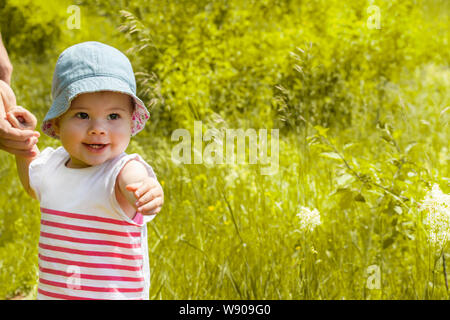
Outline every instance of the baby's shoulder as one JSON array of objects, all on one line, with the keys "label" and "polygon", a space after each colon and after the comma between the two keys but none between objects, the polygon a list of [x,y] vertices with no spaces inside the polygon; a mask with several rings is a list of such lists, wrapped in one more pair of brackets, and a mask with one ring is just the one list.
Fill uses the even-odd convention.
[{"label": "baby's shoulder", "polygon": [[61,147],[54,149],[56,148],[51,147],[47,147],[41,152],[40,152],[39,156],[34,159],[31,163],[30,166],[35,167],[40,167],[54,163],[54,162],[59,160],[64,157],[64,154],[65,150]]},{"label": "baby's shoulder", "polygon": [[127,181],[135,177],[140,177],[148,175],[148,171],[145,165],[140,161],[136,159],[132,158],[130,158],[125,162],[121,168],[117,177],[117,181],[124,182],[122,181]]},{"label": "baby's shoulder", "polygon": [[120,174],[124,172],[134,171],[138,171],[143,173],[147,172],[148,173],[154,174],[152,168],[140,155],[135,153],[131,154],[122,153],[122,154],[115,158],[111,164],[114,168],[117,173]]}]

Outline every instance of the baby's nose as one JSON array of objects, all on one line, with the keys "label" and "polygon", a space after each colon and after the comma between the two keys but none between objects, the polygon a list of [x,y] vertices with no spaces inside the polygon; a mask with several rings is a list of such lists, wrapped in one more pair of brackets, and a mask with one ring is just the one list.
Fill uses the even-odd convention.
[{"label": "baby's nose", "polygon": [[97,124],[93,124],[91,128],[88,131],[89,135],[104,135],[106,134],[106,130],[101,125]]},{"label": "baby's nose", "polygon": [[105,135],[106,133],[106,131],[99,129],[91,129],[89,132],[90,135]]}]

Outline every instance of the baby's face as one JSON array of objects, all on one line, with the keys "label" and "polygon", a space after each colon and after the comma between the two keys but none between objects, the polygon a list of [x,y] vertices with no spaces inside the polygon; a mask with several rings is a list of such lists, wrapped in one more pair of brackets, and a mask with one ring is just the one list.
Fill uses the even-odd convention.
[{"label": "baby's face", "polygon": [[73,100],[70,107],[67,112],[53,122],[55,127],[55,131],[59,136],[63,146],[70,155],[70,160],[67,164],[67,167],[76,168],[82,168],[100,164],[119,155],[125,151],[130,141],[131,133],[133,107],[131,101],[130,96],[118,92],[102,91],[104,92],[85,93],[78,96]]}]

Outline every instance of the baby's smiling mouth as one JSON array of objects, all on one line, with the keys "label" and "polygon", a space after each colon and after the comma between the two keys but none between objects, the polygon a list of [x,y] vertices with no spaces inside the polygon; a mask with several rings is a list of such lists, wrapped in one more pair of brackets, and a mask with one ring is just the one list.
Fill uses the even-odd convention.
[{"label": "baby's smiling mouth", "polygon": [[82,144],[88,147],[88,148],[95,149],[102,149],[110,144],[92,144],[84,143]]}]

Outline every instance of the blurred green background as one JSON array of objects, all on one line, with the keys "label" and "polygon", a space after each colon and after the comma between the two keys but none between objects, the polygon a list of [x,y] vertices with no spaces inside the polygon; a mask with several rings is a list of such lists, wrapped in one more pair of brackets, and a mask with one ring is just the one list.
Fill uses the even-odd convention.
[{"label": "blurred green background", "polygon": [[[101,41],[122,50],[131,59],[136,75],[139,95],[152,110],[149,125],[132,140],[127,152],[138,152],[152,165],[164,189],[165,203],[161,213],[149,225],[149,250],[151,269],[150,299],[449,299],[441,257],[450,258],[448,249],[437,252],[427,240],[427,231],[418,204],[433,184],[437,183],[445,193],[450,193],[449,139],[450,97],[449,2],[445,0],[379,0],[373,1],[301,0],[207,0],[87,1],[0,0],[0,31],[14,67],[11,85],[17,97],[17,103],[32,111],[41,122],[51,103],[51,83],[54,66],[59,54],[70,45],[87,40]],[[14,156],[0,152],[0,299],[35,298],[37,278],[37,247],[39,232],[39,203],[25,195],[16,173]],[[176,164],[171,160],[171,151],[175,144],[170,138],[172,131],[181,127],[193,132],[194,120],[203,121],[203,129],[279,129],[279,171],[273,175],[260,175],[261,165],[241,164],[232,165]],[[322,224],[312,232],[300,231],[298,214],[302,206],[318,209]],[[74,13],[67,10],[72,4],[80,8],[80,29],[70,29]],[[379,287],[369,286],[371,265],[379,270]],[[59,143],[42,134],[38,145],[41,150]],[[373,28],[378,11],[380,28]]]}]

